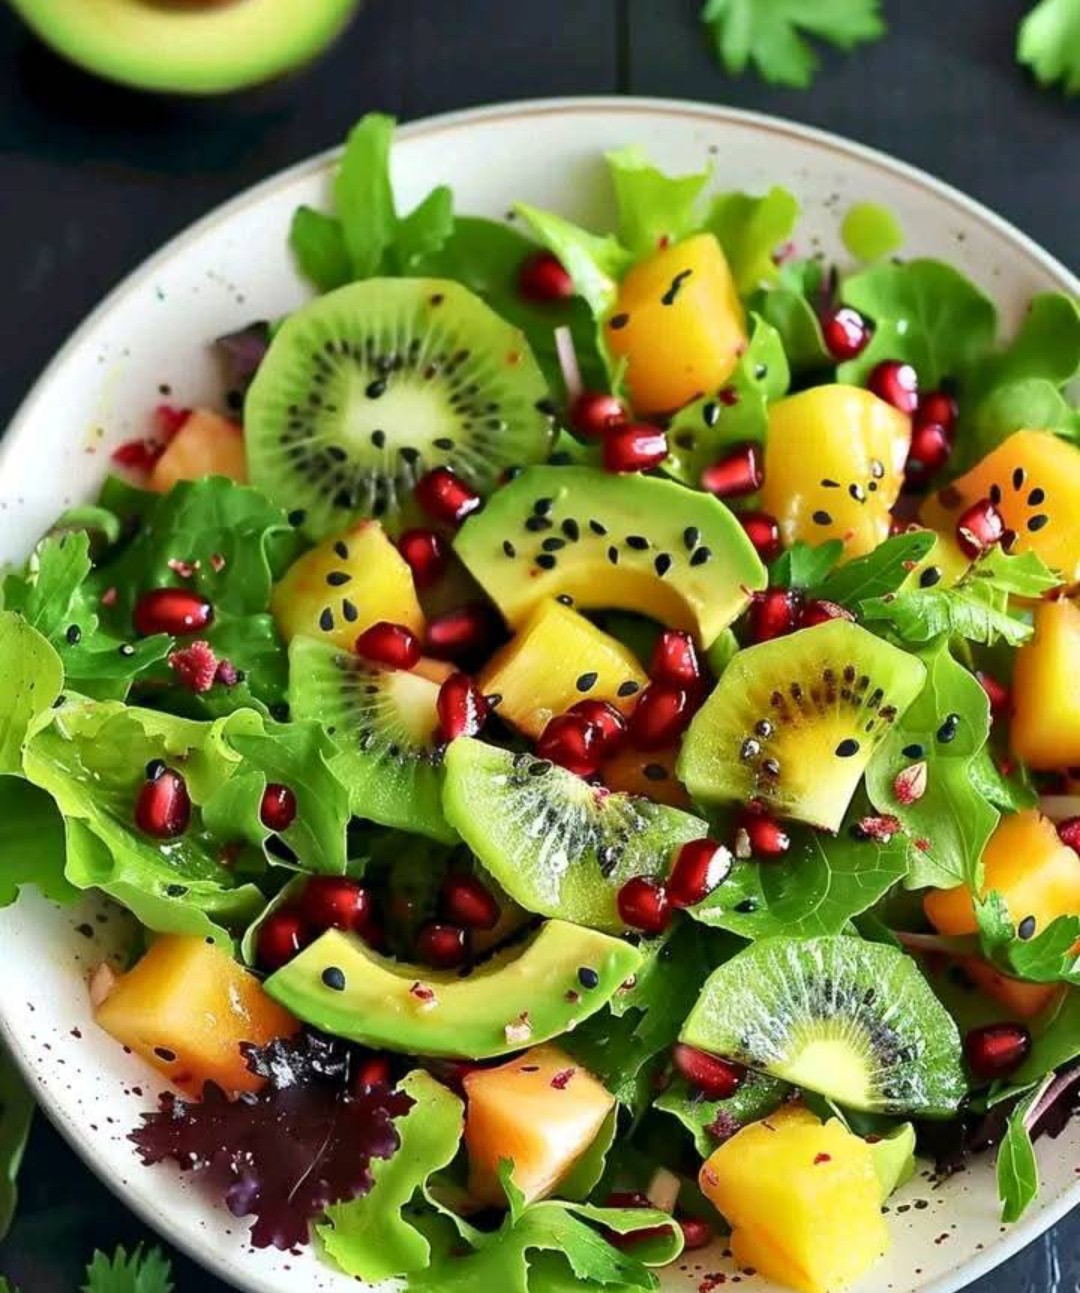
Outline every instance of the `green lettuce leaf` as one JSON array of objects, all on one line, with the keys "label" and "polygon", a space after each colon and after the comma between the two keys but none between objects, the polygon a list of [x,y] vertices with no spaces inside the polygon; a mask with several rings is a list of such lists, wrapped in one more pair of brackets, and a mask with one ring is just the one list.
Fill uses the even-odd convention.
[{"label": "green lettuce leaf", "polygon": [[1006,1224],[1017,1222],[1039,1193],[1039,1172],[1031,1137],[1026,1125],[1026,1116],[1035,1098],[1034,1094],[1020,1102],[1010,1114],[1006,1132],[998,1149],[996,1164],[996,1174],[999,1197],[1002,1203],[1002,1221]]},{"label": "green lettuce leaf", "polygon": [[173,1293],[174,1287],[170,1262],[157,1247],[145,1250],[140,1246],[128,1254],[124,1248],[118,1248],[111,1258],[98,1250],[87,1268],[85,1281],[80,1293]]},{"label": "green lettuce leaf", "polygon": [[716,236],[727,257],[740,295],[747,296],[763,285],[776,279],[779,272],[773,254],[792,237],[799,217],[799,203],[791,192],[776,185],[763,196],[752,196],[738,191],[718,195],[712,201],[705,227]]},{"label": "green lettuce leaf", "polygon": [[528,204],[518,203],[514,209],[527,223],[541,243],[558,258],[572,279],[577,294],[584,299],[596,319],[603,319],[610,313],[616,301],[619,281],[632,264],[634,257],[613,234],[597,235],[554,213],[543,211]]},{"label": "green lettuce leaf", "polygon": [[709,171],[676,177],[667,175],[651,165],[644,151],[634,145],[607,153],[607,161],[615,193],[618,215],[617,239],[635,259],[647,257],[664,245],[681,241],[699,229],[702,223],[700,203],[711,177]]},{"label": "green lettuce leaf", "polygon": [[63,685],[63,668],[57,653],[44,638],[20,616],[4,610],[0,615],[0,773],[21,773],[24,747],[31,728],[40,715],[48,711],[59,695]]},{"label": "green lettuce leaf", "polygon": [[828,578],[843,552],[843,540],[833,539],[819,545],[811,545],[802,540],[798,540],[775,560],[769,568],[769,582],[771,586],[779,585],[805,591],[822,585]]},{"label": "green lettuce leaf", "polygon": [[915,531],[891,537],[871,552],[833,569],[807,585],[811,597],[829,600],[850,608],[856,608],[865,601],[895,594],[908,577],[912,569],[928,555],[937,540],[931,531]]},{"label": "green lettuce leaf", "polygon": [[1040,0],[1024,19],[1018,30],[1017,57],[1019,62],[1030,67],[1039,83],[1045,85],[1059,83],[1066,95],[1080,94],[1080,7],[1075,0]]},{"label": "green lettuce leaf", "polygon": [[817,373],[833,367],[835,361],[825,345],[818,306],[824,303],[827,293],[824,267],[820,259],[786,261],[780,267],[775,281],[751,295],[748,304],[751,310],[761,315],[780,335],[791,370],[796,373]]},{"label": "green lettuce leaf", "polygon": [[7,1234],[14,1216],[18,1198],[17,1179],[29,1134],[35,1106],[34,1101],[15,1064],[4,1048],[0,1045],[0,1243]]},{"label": "green lettuce leaf", "polygon": [[1028,939],[1021,938],[1000,893],[992,891],[982,900],[976,900],[975,905],[981,949],[985,957],[1008,975],[1037,983],[1066,983],[1080,987],[1080,958],[1073,950],[1080,938],[1080,915],[1065,915],[1055,918],[1047,927]]},{"label": "green lettuce leaf", "polygon": [[0,777],[0,908],[14,902],[24,886],[32,885],[44,896],[54,902],[69,903],[79,894],[65,879],[65,836],[63,819],[52,798],[46,792],[19,777],[7,775]]},{"label": "green lettuce leaf", "polygon": [[654,1103],[654,1108],[675,1117],[693,1138],[696,1151],[704,1159],[745,1125],[766,1117],[790,1095],[792,1088],[781,1080],[749,1071],[733,1096],[719,1100],[707,1100],[680,1076],[676,1077]]}]

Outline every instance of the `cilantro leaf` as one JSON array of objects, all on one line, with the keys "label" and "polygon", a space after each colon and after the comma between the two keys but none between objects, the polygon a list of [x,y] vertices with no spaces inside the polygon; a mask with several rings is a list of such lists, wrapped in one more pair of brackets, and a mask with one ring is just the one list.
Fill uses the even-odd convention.
[{"label": "cilantro leaf", "polygon": [[676,1076],[654,1103],[655,1108],[676,1118],[693,1137],[696,1151],[705,1159],[721,1144],[736,1134],[743,1126],[766,1117],[786,1099],[793,1089],[781,1080],[750,1071],[733,1095],[725,1099],[708,1100],[681,1076]]},{"label": "cilantro leaf", "polygon": [[708,170],[679,177],[669,176],[652,166],[640,147],[630,146],[606,154],[615,194],[618,213],[617,240],[636,258],[646,257],[669,243],[679,242],[701,227],[699,204],[710,177]]},{"label": "cilantro leaf", "polygon": [[14,1062],[0,1045],[0,1242],[6,1236],[14,1215],[17,1201],[17,1179],[29,1133],[35,1106],[34,1101]]},{"label": "cilantro leaf", "polygon": [[1075,0],[1041,0],[1022,21],[1018,32],[1017,57],[1019,62],[1030,67],[1040,84],[1047,85],[1059,82],[1067,95],[1080,94],[1080,4]]},{"label": "cilantro leaf", "polygon": [[157,1247],[144,1250],[140,1245],[129,1255],[123,1247],[117,1249],[111,1259],[100,1251],[96,1252],[86,1271],[86,1280],[80,1293],[173,1293],[174,1287],[170,1262]]},{"label": "cilantro leaf", "polygon": [[739,192],[724,193],[715,197],[710,206],[706,226],[717,238],[729,263],[740,295],[745,296],[777,277],[778,269],[773,257],[778,248],[791,238],[799,217],[799,203],[791,192],[775,185],[765,195],[758,197]]},{"label": "cilantro leaf", "polygon": [[857,608],[863,601],[894,594],[905,581],[913,568],[929,554],[937,538],[931,531],[915,531],[891,537],[871,552],[848,562],[808,583],[809,596],[832,601],[847,607]]},{"label": "cilantro leaf", "polygon": [[880,14],[880,0],[817,0],[810,6],[802,0],[707,0],[701,18],[710,29],[717,55],[730,75],[740,75],[750,64],[770,83],[806,88],[819,68],[819,57],[805,37],[813,37],[848,51],[858,44],[879,39],[887,30]]},{"label": "cilantro leaf", "polygon": [[1031,1138],[1026,1122],[1026,1116],[1037,1092],[1018,1103],[1010,1114],[1005,1135],[998,1149],[996,1167],[998,1192],[1002,1203],[1002,1221],[1007,1224],[1017,1221],[1037,1196],[1039,1189],[1039,1173]]}]

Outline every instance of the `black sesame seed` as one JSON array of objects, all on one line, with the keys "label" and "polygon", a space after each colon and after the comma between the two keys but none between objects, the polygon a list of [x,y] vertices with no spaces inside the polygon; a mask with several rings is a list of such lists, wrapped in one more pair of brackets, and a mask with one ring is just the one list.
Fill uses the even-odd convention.
[{"label": "black sesame seed", "polygon": [[552,528],[552,523],[548,518],[534,514],[525,520],[525,529],[531,532],[540,532]]},{"label": "black sesame seed", "polygon": [[376,429],[371,432],[370,440],[375,448],[382,448],[385,446],[387,437],[385,431],[381,429]]},{"label": "black sesame seed", "polygon": [[558,537],[549,537],[542,541],[542,550],[549,552],[557,552],[566,546],[566,541]]},{"label": "black sesame seed", "polygon": [[306,519],[306,511],[302,509],[296,509],[289,512],[287,517],[289,524],[295,528],[303,524]]},{"label": "black sesame seed", "polygon": [[349,559],[349,551],[347,546],[344,541],[339,540],[334,543],[333,548],[336,555],[343,560]]},{"label": "black sesame seed", "polygon": [[1024,940],[1029,940],[1034,935],[1036,928],[1036,919],[1034,915],[1029,915],[1021,920],[1017,928],[1017,933],[1020,938]]},{"label": "black sesame seed", "polygon": [[1021,467],[1017,467],[1012,474],[1012,480],[1013,488],[1018,491],[1022,488],[1026,477],[1025,470]]},{"label": "black sesame seed", "polygon": [[620,684],[617,690],[617,696],[621,698],[626,698],[635,694],[640,690],[640,684],[632,680],[627,680]]},{"label": "black sesame seed", "polygon": [[65,633],[65,637],[68,644],[74,646],[81,640],[82,634],[82,630],[79,625],[74,623],[69,625]]},{"label": "black sesame seed", "polygon": [[885,470],[884,466],[880,460],[872,459],[870,465],[871,475],[876,479],[882,479],[885,474]]},{"label": "black sesame seed", "polygon": [[555,600],[562,605],[568,607],[574,607],[574,599],[571,595],[563,593],[558,595]]},{"label": "black sesame seed", "polygon": [[647,550],[649,546],[649,542],[644,536],[636,535],[629,535],[625,541],[627,546],[633,550],[642,551]]},{"label": "black sesame seed", "polygon": [[1045,491],[1040,487],[1036,487],[1031,490],[1027,498],[1028,505],[1037,506],[1045,501]]},{"label": "black sesame seed", "polygon": [[836,748],[835,752],[838,757],[845,758],[852,757],[858,753],[860,748],[859,742],[852,738],[847,738],[840,743]]},{"label": "black sesame seed", "polygon": [[643,775],[647,780],[655,782],[661,782],[668,779],[668,773],[666,768],[659,764],[650,762],[645,764],[642,769]]},{"label": "black sesame seed", "polygon": [[329,966],[323,970],[321,977],[323,984],[330,989],[336,991],[343,991],[346,986],[346,978],[344,973],[339,967],[333,966]]},{"label": "black sesame seed", "polygon": [[610,546],[607,550],[607,558],[612,565],[617,565],[619,560],[619,554],[618,549],[614,546]]},{"label": "black sesame seed", "polygon": [[451,451],[454,447],[454,441],[449,437],[438,437],[433,442],[434,447],[444,451]]},{"label": "black sesame seed", "polygon": [[703,406],[702,413],[703,420],[706,426],[710,428],[715,427],[720,417],[721,410],[719,404],[711,400]]},{"label": "black sesame seed", "polygon": [[735,905],[734,911],[740,914],[751,914],[757,910],[757,903],[755,899],[751,898],[746,898]]},{"label": "black sesame seed", "polygon": [[144,770],[146,779],[151,782],[156,781],[163,775],[167,767],[166,763],[161,759],[154,759],[147,763]]},{"label": "black sesame seed", "polygon": [[764,379],[768,373],[768,366],[762,363],[759,363],[755,365],[753,372],[754,378],[759,381]]},{"label": "black sesame seed", "polygon": [[331,608],[327,607],[321,611],[319,618],[319,626],[322,631],[327,632],[333,631],[334,627],[334,618]]},{"label": "black sesame seed", "polygon": [[915,760],[920,759],[924,756],[924,749],[922,745],[918,744],[912,744],[903,748],[902,753],[906,758]]},{"label": "black sesame seed", "polygon": [[355,604],[347,598],[343,598],[341,605],[342,615],[346,622],[351,623],[355,623],[358,618],[358,610]]},{"label": "black sesame seed", "polygon": [[555,568],[557,563],[556,557],[549,553],[541,553],[535,557],[535,564],[540,568],[546,570],[551,570]]},{"label": "black sesame seed", "polygon": [[549,497],[542,497],[535,500],[533,507],[533,511],[536,516],[549,516],[553,508],[554,500]]},{"label": "black sesame seed", "polygon": [[672,565],[672,557],[666,553],[659,553],[655,559],[654,566],[657,574],[662,577],[669,571]]},{"label": "black sesame seed", "polygon": [[923,570],[919,578],[920,587],[925,588],[929,588],[939,583],[942,577],[942,573],[941,569],[935,566],[930,566]]},{"label": "black sesame seed", "polygon": [[609,322],[609,327],[613,330],[620,330],[626,327],[629,322],[629,315],[625,313],[621,313],[613,316]]},{"label": "black sesame seed", "polygon": [[696,567],[706,563],[711,559],[712,555],[711,550],[707,547],[699,547],[692,555],[689,563],[692,567]]},{"label": "black sesame seed", "polygon": [[1029,519],[1027,523],[1027,529],[1031,532],[1037,532],[1046,526],[1050,519],[1048,515],[1043,513],[1039,513]]},{"label": "black sesame seed", "polygon": [[826,526],[832,524],[833,518],[827,511],[821,510],[815,510],[812,515],[812,519],[817,525]]},{"label": "black sesame seed", "polygon": [[594,671],[589,671],[579,676],[576,681],[576,689],[580,692],[584,693],[590,691],[596,684],[598,680],[598,674]]},{"label": "black sesame seed", "polygon": [[177,1058],[177,1054],[170,1049],[162,1046],[154,1046],[153,1052],[162,1062],[169,1063],[175,1062]]},{"label": "black sesame seed", "polygon": [[937,740],[942,743],[949,743],[956,737],[960,722],[960,716],[955,713],[950,713],[939,728],[936,734]]},{"label": "black sesame seed", "polygon": [[606,527],[601,522],[591,518],[588,523],[591,531],[596,535],[601,537],[606,536],[608,532]]},{"label": "black sesame seed", "polygon": [[502,549],[505,555],[509,558],[516,558],[516,549],[511,541],[507,540],[503,540]]},{"label": "black sesame seed", "polygon": [[761,763],[761,771],[771,778],[779,777],[781,770],[780,764],[778,760],[774,758],[767,758]]},{"label": "black sesame seed", "polygon": [[824,478],[820,483],[823,488],[840,488],[840,482],[837,481],[830,478]]},{"label": "black sesame seed", "polygon": [[549,772],[552,766],[551,762],[546,760],[537,760],[529,764],[528,771],[529,775],[534,776],[542,776]]},{"label": "black sesame seed", "polygon": [[376,379],[369,383],[365,390],[366,396],[370,399],[377,399],[384,395],[387,389],[387,384],[385,380],[381,379]]},{"label": "black sesame seed", "polygon": [[582,987],[588,990],[592,990],[599,986],[600,981],[600,977],[597,971],[590,967],[580,967],[577,976],[579,982]]},{"label": "black sesame seed", "polygon": [[136,649],[134,645],[129,643],[123,643],[118,647],[118,652],[122,657],[129,658],[135,655]]},{"label": "black sesame seed", "polygon": [[687,526],[683,532],[683,542],[687,550],[692,552],[697,546],[700,539],[700,532],[697,526]]},{"label": "black sesame seed", "polygon": [[572,542],[577,542],[580,537],[580,528],[576,520],[572,518],[567,518],[562,522],[561,527],[563,533],[568,540]]},{"label": "black sesame seed", "polygon": [[326,583],[333,587],[340,587],[350,583],[352,577],[349,573],[342,571],[332,571],[326,575]]}]

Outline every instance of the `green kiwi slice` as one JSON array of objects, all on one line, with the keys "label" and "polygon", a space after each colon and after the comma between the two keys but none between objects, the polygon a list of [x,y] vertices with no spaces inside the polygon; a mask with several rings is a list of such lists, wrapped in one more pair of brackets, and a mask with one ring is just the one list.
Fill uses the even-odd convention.
[{"label": "green kiwi slice", "polygon": [[546,460],[555,434],[546,383],[523,335],[460,284],[436,279],[369,279],[325,295],[289,317],[280,328],[248,392],[245,409],[245,436],[251,481],[290,512],[303,512],[303,531],[315,541],[361,517],[375,517],[395,531],[417,480],[434,467],[447,465],[482,495],[491,491],[506,468]]},{"label": "green kiwi slice", "polygon": [[515,754],[474,739],[462,738],[451,743],[445,755],[444,811],[483,866],[518,904],[533,912],[608,931],[624,930],[616,902],[619,887],[632,876],[666,874],[679,845],[707,835],[706,824],[689,813],[637,796],[608,792],[531,753]]},{"label": "green kiwi slice", "polygon": [[682,1030],[682,1041],[827,1097],[848,1108],[870,1112],[940,1118],[952,1116],[966,1093],[959,1030],[910,957],[893,947],[844,935],[802,941],[779,937],[755,942],[712,973]]},{"label": "green kiwi slice", "polygon": [[417,673],[380,667],[324,642],[298,636],[289,645],[289,700],[292,717],[319,721],[338,748],[330,766],[349,791],[351,810],[356,816],[451,843],[458,839],[441,808],[441,749],[436,740],[438,685]]},{"label": "green kiwi slice", "polygon": [[838,619],[739,651],[728,664],[717,687],[695,717],[683,742],[677,772],[694,799],[706,803],[758,801],[776,813],[836,832],[875,749],[922,689],[926,670],[921,661],[854,624]]}]

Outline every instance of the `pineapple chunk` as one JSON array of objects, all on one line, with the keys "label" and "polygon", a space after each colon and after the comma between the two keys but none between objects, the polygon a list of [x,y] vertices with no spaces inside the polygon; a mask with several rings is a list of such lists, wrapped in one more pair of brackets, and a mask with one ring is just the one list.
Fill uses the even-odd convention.
[{"label": "pineapple chunk", "polygon": [[513,1181],[529,1203],[552,1194],[596,1137],[616,1100],[594,1076],[555,1046],[547,1045],[530,1050],[498,1068],[475,1070],[464,1079],[467,1107],[464,1138],[469,1160],[469,1193],[480,1203],[505,1207],[506,1198],[497,1174],[501,1159],[514,1161]]},{"label": "pineapple chunk", "polygon": [[881,1213],[881,1187],[870,1146],[834,1119],[824,1125],[806,1110],[785,1110],[744,1128],[713,1153],[700,1170],[700,1188],[732,1226],[731,1252],[741,1265],[753,1267],[765,1277],[806,1293],[835,1293],[862,1275],[888,1248],[889,1235]]},{"label": "pineapple chunk", "polygon": [[1051,770],[1074,766],[1080,763],[1080,688],[1076,682],[1080,667],[1080,607],[1065,599],[1040,604],[1034,614],[1034,638],[1019,649],[1015,664],[1012,692],[1013,714],[1010,726],[1010,742],[1013,754],[1031,767]]},{"label": "pineapple chunk", "polygon": [[425,620],[417,597],[410,568],[377,522],[364,520],[339,535],[332,536],[294,562],[272,592],[271,609],[281,634],[288,641],[297,636],[309,636],[351,651],[359,634],[379,620],[402,625],[422,637]]},{"label": "pineapple chunk", "polygon": [[147,486],[152,490],[165,493],[180,481],[196,480],[208,476],[225,476],[239,483],[247,482],[247,467],[242,428],[238,424],[210,410],[196,408],[186,419],[154,466]]},{"label": "pineapple chunk", "polygon": [[228,1092],[254,1091],[263,1081],[249,1071],[239,1047],[242,1041],[261,1046],[298,1030],[298,1021],[264,992],[259,981],[219,947],[195,936],[164,936],[158,939],[97,1008],[96,1021],[101,1027],[148,1062],[189,1095],[200,1097],[204,1083],[211,1080]]},{"label": "pineapple chunk", "polygon": [[538,738],[551,718],[568,710],[575,702],[585,699],[607,700],[624,712],[630,711],[647,679],[635,655],[625,646],[599,629],[579,613],[554,600],[541,603],[509,644],[491,660],[478,681],[483,694],[501,696],[499,715],[527,736]]}]

